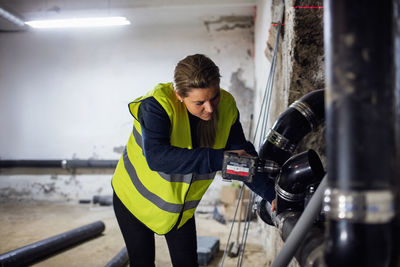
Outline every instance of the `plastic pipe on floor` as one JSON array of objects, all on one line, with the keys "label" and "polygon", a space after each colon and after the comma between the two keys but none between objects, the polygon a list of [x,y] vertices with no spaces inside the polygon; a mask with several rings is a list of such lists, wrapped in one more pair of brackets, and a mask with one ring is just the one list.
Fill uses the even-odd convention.
[{"label": "plastic pipe on floor", "polygon": [[96,221],[96,222],[86,225],[80,227],[60,234],[28,245],[11,251],[0,255],[0,266],[4,267],[11,266],[15,267],[20,266],[26,266],[34,263],[65,249],[101,234],[105,228],[105,224],[101,221]]},{"label": "plastic pipe on floor", "polygon": [[124,247],[114,258],[109,261],[105,267],[121,267],[126,266],[129,260],[128,252],[126,247]]}]

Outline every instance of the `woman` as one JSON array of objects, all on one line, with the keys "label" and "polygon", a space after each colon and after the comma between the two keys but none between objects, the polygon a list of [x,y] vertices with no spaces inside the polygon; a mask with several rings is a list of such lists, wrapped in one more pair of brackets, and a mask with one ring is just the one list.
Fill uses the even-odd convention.
[{"label": "woman", "polygon": [[212,181],[216,172],[222,168],[223,152],[227,150],[236,152],[240,155],[247,155],[246,149],[247,145],[239,119],[239,114],[233,97],[219,87],[220,81],[219,69],[207,56],[196,54],[185,58],[178,63],[174,72],[174,83],[159,84],[151,91],[129,104],[130,113],[135,117],[133,130],[113,177],[112,184],[114,191],[114,210],[127,247],[131,266],[154,266],[155,256],[154,233],[165,235],[173,266],[198,266],[197,255],[196,230],[194,212],[203,195]]}]

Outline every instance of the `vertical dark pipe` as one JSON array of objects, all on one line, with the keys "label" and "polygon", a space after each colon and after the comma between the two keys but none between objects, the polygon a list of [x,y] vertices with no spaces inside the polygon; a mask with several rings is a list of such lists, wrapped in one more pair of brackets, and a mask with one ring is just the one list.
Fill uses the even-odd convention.
[{"label": "vertical dark pipe", "polygon": [[[395,43],[394,49],[395,67],[395,85],[396,113],[395,111],[396,117],[396,162],[400,162],[400,1],[394,1],[393,12],[394,10],[394,20],[393,22],[395,35],[394,33]],[[395,236],[395,244],[393,253],[392,262],[391,266],[396,267],[400,266],[400,165],[397,165],[396,169],[397,173],[394,183],[396,189],[395,192],[397,192],[396,197],[396,216],[394,238]]]},{"label": "vertical dark pipe", "polygon": [[389,1],[376,2],[372,1],[324,0],[324,15],[326,63],[326,107],[328,187],[324,199],[328,222],[326,229],[325,248],[324,256],[327,266],[389,266],[392,250],[392,221],[394,214],[391,184],[394,179],[395,147],[394,120],[394,66],[393,43],[393,3]]}]

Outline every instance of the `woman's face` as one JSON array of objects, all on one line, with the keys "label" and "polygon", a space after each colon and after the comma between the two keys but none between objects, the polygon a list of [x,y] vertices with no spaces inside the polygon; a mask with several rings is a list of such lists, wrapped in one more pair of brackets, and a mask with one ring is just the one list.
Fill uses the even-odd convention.
[{"label": "woman's face", "polygon": [[211,120],[213,112],[217,109],[220,98],[220,90],[219,86],[213,86],[208,88],[191,88],[186,97],[181,97],[176,93],[179,100],[183,101],[187,108],[190,113],[195,116],[205,121]]}]

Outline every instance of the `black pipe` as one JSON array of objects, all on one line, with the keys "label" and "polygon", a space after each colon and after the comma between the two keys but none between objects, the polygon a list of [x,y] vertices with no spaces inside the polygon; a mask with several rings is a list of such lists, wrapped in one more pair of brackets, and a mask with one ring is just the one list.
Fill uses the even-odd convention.
[{"label": "black pipe", "polygon": [[[324,228],[322,224],[315,224],[315,222],[307,232],[299,245],[295,255],[295,257],[300,265],[301,266],[312,266],[316,263],[318,259],[322,254],[322,246],[324,239]],[[283,219],[280,223],[281,227],[281,234],[283,241],[287,242],[286,241],[298,221],[300,214],[299,212],[293,212],[287,211]]]},{"label": "black pipe", "polygon": [[[396,158],[396,162],[400,162],[400,1],[394,1],[393,13],[394,13],[394,44],[395,72],[395,100],[396,106],[395,110],[396,122],[396,149],[397,153]],[[396,217],[394,231],[394,238],[395,236],[393,255],[391,265],[391,267],[396,267],[400,266],[400,179],[397,177],[400,177],[400,165],[397,165],[395,179],[393,183],[395,187],[396,197],[395,195],[396,211]]]},{"label": "black pipe", "polygon": [[272,220],[271,208],[271,204],[265,199],[260,198],[262,199],[260,200],[259,200],[256,206],[257,207],[256,212],[260,219],[266,223],[267,224],[273,226],[275,226],[274,222]]},{"label": "black pipe", "polygon": [[[297,246],[298,248],[294,255],[301,267],[302,266],[318,266],[323,251],[322,246],[324,238],[323,231],[323,223],[314,223],[305,233],[299,244]],[[272,214],[267,209],[262,215],[261,219],[270,225],[276,226],[279,230],[281,234],[282,239],[286,242],[289,236],[292,232],[300,217],[301,213],[287,210],[277,215],[276,214]],[[290,259],[288,259],[286,264],[290,263]]]},{"label": "black pipe", "polygon": [[99,195],[94,195],[92,199],[93,200],[93,204],[97,204],[97,203],[102,206],[111,206],[113,203],[113,196],[111,195],[103,195],[105,196]]},{"label": "black pipe", "polygon": [[62,160],[0,160],[0,168],[61,168],[63,167]]},{"label": "black pipe", "polygon": [[300,211],[304,210],[304,205],[307,189],[310,185],[319,184],[325,174],[322,163],[316,152],[312,150],[308,150],[292,157],[284,163],[281,169],[281,173],[276,183],[275,188],[277,196],[276,201],[276,209],[278,214],[285,210]]},{"label": "black pipe", "polygon": [[129,260],[128,252],[126,247],[124,247],[116,256],[107,263],[105,267],[122,267],[127,265]]},{"label": "black pipe", "polygon": [[291,104],[287,110],[280,115],[272,127],[267,137],[261,147],[259,153],[259,157],[265,160],[269,159],[275,161],[281,166],[285,161],[291,157],[297,145],[302,138],[324,121],[325,114],[324,111],[324,89],[316,90],[308,93],[298,100]]},{"label": "black pipe", "polygon": [[87,168],[115,168],[119,160],[0,160],[0,168],[61,168],[66,169]]},{"label": "black pipe", "polygon": [[343,0],[324,0],[324,23],[327,100],[326,104],[328,187],[325,197],[325,209],[328,221],[326,229],[325,250],[324,255],[327,266],[388,266],[391,255],[393,234],[391,224],[394,215],[392,187],[391,183],[394,179],[395,150],[394,119],[394,87],[393,20],[393,1],[381,1],[377,7],[376,1],[363,1],[363,2]]},{"label": "black pipe", "polygon": [[69,231],[63,233],[37,242],[11,251],[0,255],[0,266],[4,267],[11,266],[15,267],[18,266],[25,266],[30,265],[65,249],[99,235],[104,231],[105,227],[104,223],[102,221],[98,221]]}]

